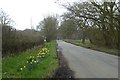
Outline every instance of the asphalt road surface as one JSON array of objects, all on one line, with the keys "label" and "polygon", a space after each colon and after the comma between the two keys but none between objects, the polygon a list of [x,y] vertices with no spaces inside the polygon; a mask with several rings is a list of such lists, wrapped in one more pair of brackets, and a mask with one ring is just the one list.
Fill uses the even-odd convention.
[{"label": "asphalt road surface", "polygon": [[118,57],[113,55],[108,54],[101,52],[89,49],[88,49],[78,46],[72,45],[74,44],[67,43],[61,40],[57,40],[58,46],[62,48],[62,52],[64,56],[68,62],[70,69],[74,71],[75,75],[75,78],[118,78]]}]

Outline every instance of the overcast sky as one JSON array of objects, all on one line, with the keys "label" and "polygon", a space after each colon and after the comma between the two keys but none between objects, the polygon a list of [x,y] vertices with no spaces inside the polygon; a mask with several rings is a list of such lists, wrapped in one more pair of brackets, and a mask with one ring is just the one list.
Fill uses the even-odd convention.
[{"label": "overcast sky", "polygon": [[[11,18],[15,21],[16,25],[14,25],[15,28],[21,30],[25,30],[23,29],[29,28],[30,30],[31,26],[31,21],[32,23],[32,24],[34,27],[35,28],[41,20],[45,19],[43,18],[49,15],[53,15],[56,14],[60,15],[67,11],[67,10],[56,3],[54,2],[57,1],[57,0],[0,0],[0,8],[2,8],[6,13],[10,15]],[[66,4],[66,1],[72,3],[76,1],[90,1],[88,0],[58,0],[59,1],[63,1],[61,2]],[[96,1],[101,1],[99,0],[98,0]],[[106,0],[108,1],[110,0]]]},{"label": "overcast sky", "polygon": [[[57,14],[60,15],[62,14],[67,10],[65,9],[59,5],[54,2],[57,0],[0,0],[0,8],[2,8],[6,13],[10,15],[11,18],[15,21],[16,25],[14,25],[15,28],[21,30],[23,30],[27,28],[31,28],[31,21],[34,27],[42,20],[43,20],[43,18],[49,15]],[[71,2],[77,1],[75,0],[67,0]]]}]

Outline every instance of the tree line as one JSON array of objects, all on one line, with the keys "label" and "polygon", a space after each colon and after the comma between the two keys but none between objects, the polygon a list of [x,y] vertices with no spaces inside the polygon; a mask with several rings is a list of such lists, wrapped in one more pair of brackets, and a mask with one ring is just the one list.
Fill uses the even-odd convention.
[{"label": "tree line", "polygon": [[120,2],[100,2],[102,3],[94,2],[78,2],[71,5],[62,5],[69,11],[62,15],[63,20],[59,29],[59,31],[61,34],[63,38],[70,39],[82,39],[82,42],[85,43],[85,39],[89,39],[91,43],[100,46],[105,46],[109,48],[115,48],[120,49],[120,36],[119,38],[120,30],[120,10],[119,6]]}]

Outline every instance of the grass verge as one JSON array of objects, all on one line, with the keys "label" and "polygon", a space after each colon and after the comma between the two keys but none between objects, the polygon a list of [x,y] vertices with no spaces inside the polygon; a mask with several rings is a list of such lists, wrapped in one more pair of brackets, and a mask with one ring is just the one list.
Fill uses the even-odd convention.
[{"label": "grass verge", "polygon": [[2,60],[2,78],[40,78],[53,77],[51,76],[55,73],[54,72],[58,67],[59,66],[57,57],[56,52],[56,42],[54,41],[50,41],[52,42],[46,43],[47,45],[48,50],[49,48],[49,55],[44,58],[40,64],[37,64],[37,66],[35,66],[32,70],[27,72],[22,72],[25,74],[22,74],[17,71],[17,67],[21,65],[25,65],[26,63],[26,57],[31,56],[31,55],[34,56],[40,51],[41,47],[39,46],[35,47],[32,49],[28,50],[24,52],[19,55],[16,55],[12,57],[4,57]]},{"label": "grass verge", "polygon": [[85,41],[84,45],[81,40],[75,40],[65,39],[64,41],[75,45],[87,48],[99,51],[108,53],[114,55],[118,56],[120,53],[119,54],[120,50],[116,49],[111,49],[103,46],[99,46],[91,44],[89,40],[85,40]]}]

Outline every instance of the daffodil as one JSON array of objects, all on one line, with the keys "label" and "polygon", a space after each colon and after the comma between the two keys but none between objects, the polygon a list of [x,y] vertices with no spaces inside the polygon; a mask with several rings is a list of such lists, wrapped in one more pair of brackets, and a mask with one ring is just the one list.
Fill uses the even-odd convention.
[{"label": "daffodil", "polygon": [[44,54],[46,53],[41,53]]},{"label": "daffodil", "polygon": [[31,61],[34,62],[34,60]]},{"label": "daffodil", "polygon": [[23,67],[26,68],[26,66]]},{"label": "daffodil", "polygon": [[43,48],[46,50],[47,50],[47,48]]},{"label": "daffodil", "polygon": [[23,70],[23,68],[20,68],[20,70]]},{"label": "daffodil", "polygon": [[41,56],[37,56],[40,58],[41,58]]},{"label": "daffodil", "polygon": [[37,61],[34,61],[35,64]]},{"label": "daffodil", "polygon": [[44,55],[41,57],[46,57]]},{"label": "daffodil", "polygon": [[37,57],[39,57],[38,55]]},{"label": "daffodil", "polygon": [[42,48],[42,51],[44,51],[44,48]]}]

